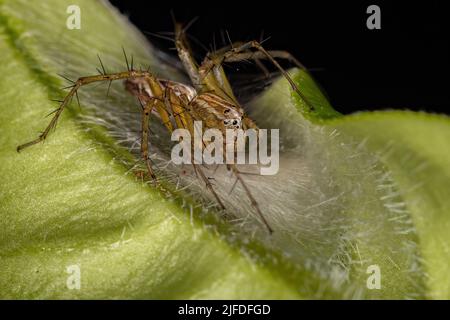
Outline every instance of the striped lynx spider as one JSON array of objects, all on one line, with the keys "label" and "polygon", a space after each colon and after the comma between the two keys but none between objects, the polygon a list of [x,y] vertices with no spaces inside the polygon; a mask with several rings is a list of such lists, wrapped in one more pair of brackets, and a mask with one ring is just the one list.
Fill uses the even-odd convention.
[{"label": "striped lynx spider", "polygon": [[[245,130],[251,128],[257,130],[257,126],[245,113],[235,96],[222,66],[225,63],[230,63],[253,59],[258,65],[262,59],[268,60],[276,67],[287,80],[294,91],[307,103],[307,101],[288,74],[274,58],[285,59],[303,69],[302,65],[289,53],[285,51],[266,51],[258,41],[231,44],[231,46],[208,53],[200,65],[195,61],[188,42],[185,31],[180,23],[175,23],[175,42],[178,55],[191,81],[192,85],[157,78],[149,71],[135,70],[131,62],[131,68],[124,50],[125,59],[127,64],[127,71],[107,74],[101,61],[103,72],[97,75],[81,77],[70,86],[70,90],[56,110],[50,122],[44,131],[35,139],[17,147],[18,152],[30,146],[44,141],[52,129],[54,129],[61,114],[74,97],[78,98],[78,90],[83,86],[98,82],[111,82],[117,80],[124,80],[126,90],[138,98],[141,104],[141,155],[149,175],[156,182],[157,178],[152,168],[148,150],[149,138],[149,121],[151,114],[157,116],[171,133],[176,127],[186,129],[193,133],[194,127],[194,121],[201,121],[204,128],[215,128],[223,132],[227,129],[238,128]],[[240,172],[235,164],[227,164],[227,168],[231,171],[242,186],[247,196],[262,222],[270,233],[273,231],[261,211],[249,188],[244,181]],[[225,209],[224,204],[215,191],[213,186],[201,167],[191,162],[198,177],[202,179],[208,189],[213,195],[221,209]]]}]

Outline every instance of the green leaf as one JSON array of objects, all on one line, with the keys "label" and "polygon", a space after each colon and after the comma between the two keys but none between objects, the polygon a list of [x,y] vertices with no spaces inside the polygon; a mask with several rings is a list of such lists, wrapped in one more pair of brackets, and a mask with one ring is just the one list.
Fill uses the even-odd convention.
[{"label": "green leaf", "polygon": [[[364,113],[342,117],[333,109],[309,76],[303,72],[291,71],[302,92],[314,106],[314,111],[306,110],[304,102],[292,93],[284,80],[280,80],[247,106],[250,114],[262,128],[281,128],[282,148],[280,174],[248,181],[276,231],[271,237],[254,220],[232,227],[199,205],[202,192],[194,186],[191,193],[176,192],[169,182],[166,190],[158,190],[138,181],[129,170],[136,158],[128,151],[136,136],[136,101],[124,92],[120,84],[112,85],[110,99],[105,98],[106,86],[85,88],[80,96],[82,111],[74,103],[65,111],[56,131],[46,142],[18,154],[14,147],[34,137],[50,120],[42,117],[56,107],[49,99],[61,98],[64,81],[55,75],[61,74],[74,78],[96,73],[98,53],[108,71],[124,71],[123,46],[137,65],[147,66],[159,76],[183,82],[184,76],[157,58],[158,54],[130,24],[106,3],[85,0],[32,2],[2,0],[0,4],[0,50],[5,63],[0,65],[0,124],[0,297],[7,298],[313,298],[449,298],[450,281],[447,265],[449,258],[449,201],[445,191],[449,189],[449,121],[446,117],[406,112]],[[68,30],[66,7],[75,3],[81,7],[81,30]],[[250,209],[236,192],[228,199],[232,213],[239,218],[246,217]],[[67,268],[73,265],[81,267],[81,290],[69,290]],[[379,266],[381,273],[381,290],[367,288],[368,268],[373,265]],[[156,143],[164,151],[166,136],[162,135]]]},{"label": "green leaf", "polygon": [[366,139],[368,148],[379,154],[380,158],[388,167],[403,194],[403,200],[408,207],[417,232],[421,258],[424,267],[423,276],[426,280],[427,292],[428,297],[438,299],[450,299],[450,271],[448,267],[450,259],[450,236],[448,232],[450,225],[450,201],[448,194],[450,187],[450,121],[449,117],[422,113],[392,111],[356,114],[331,124],[356,139]]}]

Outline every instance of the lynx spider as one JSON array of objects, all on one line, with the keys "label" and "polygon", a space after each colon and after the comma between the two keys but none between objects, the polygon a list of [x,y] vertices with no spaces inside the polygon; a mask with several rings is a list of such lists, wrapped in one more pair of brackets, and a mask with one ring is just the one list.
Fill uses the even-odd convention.
[{"label": "lynx spider", "polygon": [[[285,51],[266,51],[259,42],[233,43],[229,46],[207,54],[202,63],[198,65],[194,58],[186,36],[186,29],[179,23],[175,22],[175,42],[178,55],[185,69],[189,76],[193,86],[156,78],[150,71],[134,70],[132,61],[130,67],[126,53],[124,54],[127,65],[127,71],[112,73],[107,73],[100,59],[103,71],[98,75],[81,77],[70,86],[70,90],[56,110],[50,122],[44,131],[35,139],[17,147],[18,152],[30,146],[44,141],[55,126],[66,106],[70,103],[75,95],[78,100],[78,90],[83,86],[96,82],[125,80],[125,88],[138,99],[141,104],[141,155],[150,176],[156,183],[157,179],[152,168],[148,150],[149,138],[149,120],[152,112],[158,114],[165,127],[171,132],[176,128],[183,128],[193,132],[193,121],[202,121],[205,128],[216,128],[222,131],[230,127],[246,129],[250,128],[257,129],[256,125],[245,113],[235,96],[222,66],[225,63],[231,63],[246,60],[253,60],[260,66],[260,59],[267,59],[278,69],[287,80],[292,88],[305,102],[312,110],[312,107],[288,74],[274,58],[285,59],[293,63],[298,67],[305,70],[302,64],[289,53]],[[227,164],[227,168],[232,171],[236,178],[241,184],[247,196],[262,222],[270,233],[274,232],[264,216],[249,188],[243,179],[242,174],[234,164]],[[195,172],[203,181],[216,200],[221,209],[226,209],[208,178],[200,167],[192,161]]]}]

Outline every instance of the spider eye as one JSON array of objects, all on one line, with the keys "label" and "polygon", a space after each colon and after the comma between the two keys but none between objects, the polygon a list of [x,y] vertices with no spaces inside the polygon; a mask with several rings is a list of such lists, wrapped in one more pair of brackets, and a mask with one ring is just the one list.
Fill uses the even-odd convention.
[{"label": "spider eye", "polygon": [[228,120],[224,120],[223,122],[226,126],[229,122]]},{"label": "spider eye", "polygon": [[230,109],[226,109],[225,111],[224,109],[224,114],[226,114],[230,112]]},{"label": "spider eye", "polygon": [[234,120],[233,123],[233,125],[236,125],[237,124],[237,120]]}]

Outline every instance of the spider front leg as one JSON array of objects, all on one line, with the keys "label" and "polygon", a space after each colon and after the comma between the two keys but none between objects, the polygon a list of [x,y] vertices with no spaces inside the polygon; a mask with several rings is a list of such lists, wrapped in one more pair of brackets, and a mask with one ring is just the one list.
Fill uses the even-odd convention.
[{"label": "spider front leg", "polygon": [[104,74],[84,77],[80,77],[70,88],[70,90],[61,103],[50,122],[44,131],[35,139],[17,147],[18,152],[28,147],[43,141],[47,138],[51,130],[55,128],[59,118],[66,107],[72,100],[74,96],[78,96],[78,90],[83,86],[96,82],[121,80],[137,78],[145,78],[151,88],[160,87],[156,80],[149,72],[130,70],[128,71],[108,74]]},{"label": "spider front leg", "polygon": [[[247,59],[256,60],[268,59],[271,60],[269,57],[285,60],[293,64],[297,67],[306,71],[307,71],[306,67],[288,51],[280,50],[263,50],[266,52],[258,51],[249,51],[243,52],[239,51],[240,55],[236,61],[247,60]],[[231,51],[239,49],[239,46],[228,50]],[[230,57],[226,62],[235,62]],[[240,46],[248,46],[248,43],[246,43]],[[259,43],[259,47],[262,48],[262,47]]]},{"label": "spider front leg", "polygon": [[182,63],[192,82],[197,89],[201,89],[202,80],[201,82],[199,77],[197,63],[194,58],[192,52],[191,48],[187,40],[185,30],[179,22],[175,22],[175,44],[177,49],[178,55]]},{"label": "spider front leg", "polygon": [[[221,77],[223,73],[222,64],[228,62],[238,62],[250,59],[256,60],[257,59],[267,59],[278,69],[287,80],[292,88],[305,102],[310,109],[314,111],[314,108],[304,95],[299,89],[286,70],[279,64],[275,58],[287,59],[287,60],[292,62],[301,69],[306,70],[306,68],[296,59],[289,53],[285,51],[267,51],[258,41],[250,41],[239,46],[231,48],[231,49],[221,54],[207,57],[199,69],[199,73],[205,78],[212,70],[215,74],[216,78]],[[256,52],[252,51],[248,51],[251,49],[257,50]],[[220,78],[217,80],[221,82]]]},{"label": "spider front leg", "polygon": [[[264,74],[268,77],[270,76],[270,71],[262,64],[261,60],[267,59],[266,55],[259,51],[255,52],[250,50],[246,50],[244,55],[244,51],[241,52],[241,60],[254,60],[257,66],[261,69]],[[274,58],[286,60],[303,70],[307,70],[305,66],[288,51],[280,50],[268,50],[267,52]],[[245,42],[234,42],[229,45],[224,47],[217,50],[212,53],[208,53],[207,58],[214,61],[220,60],[223,55],[230,51],[234,48],[238,48],[246,44]]]}]

